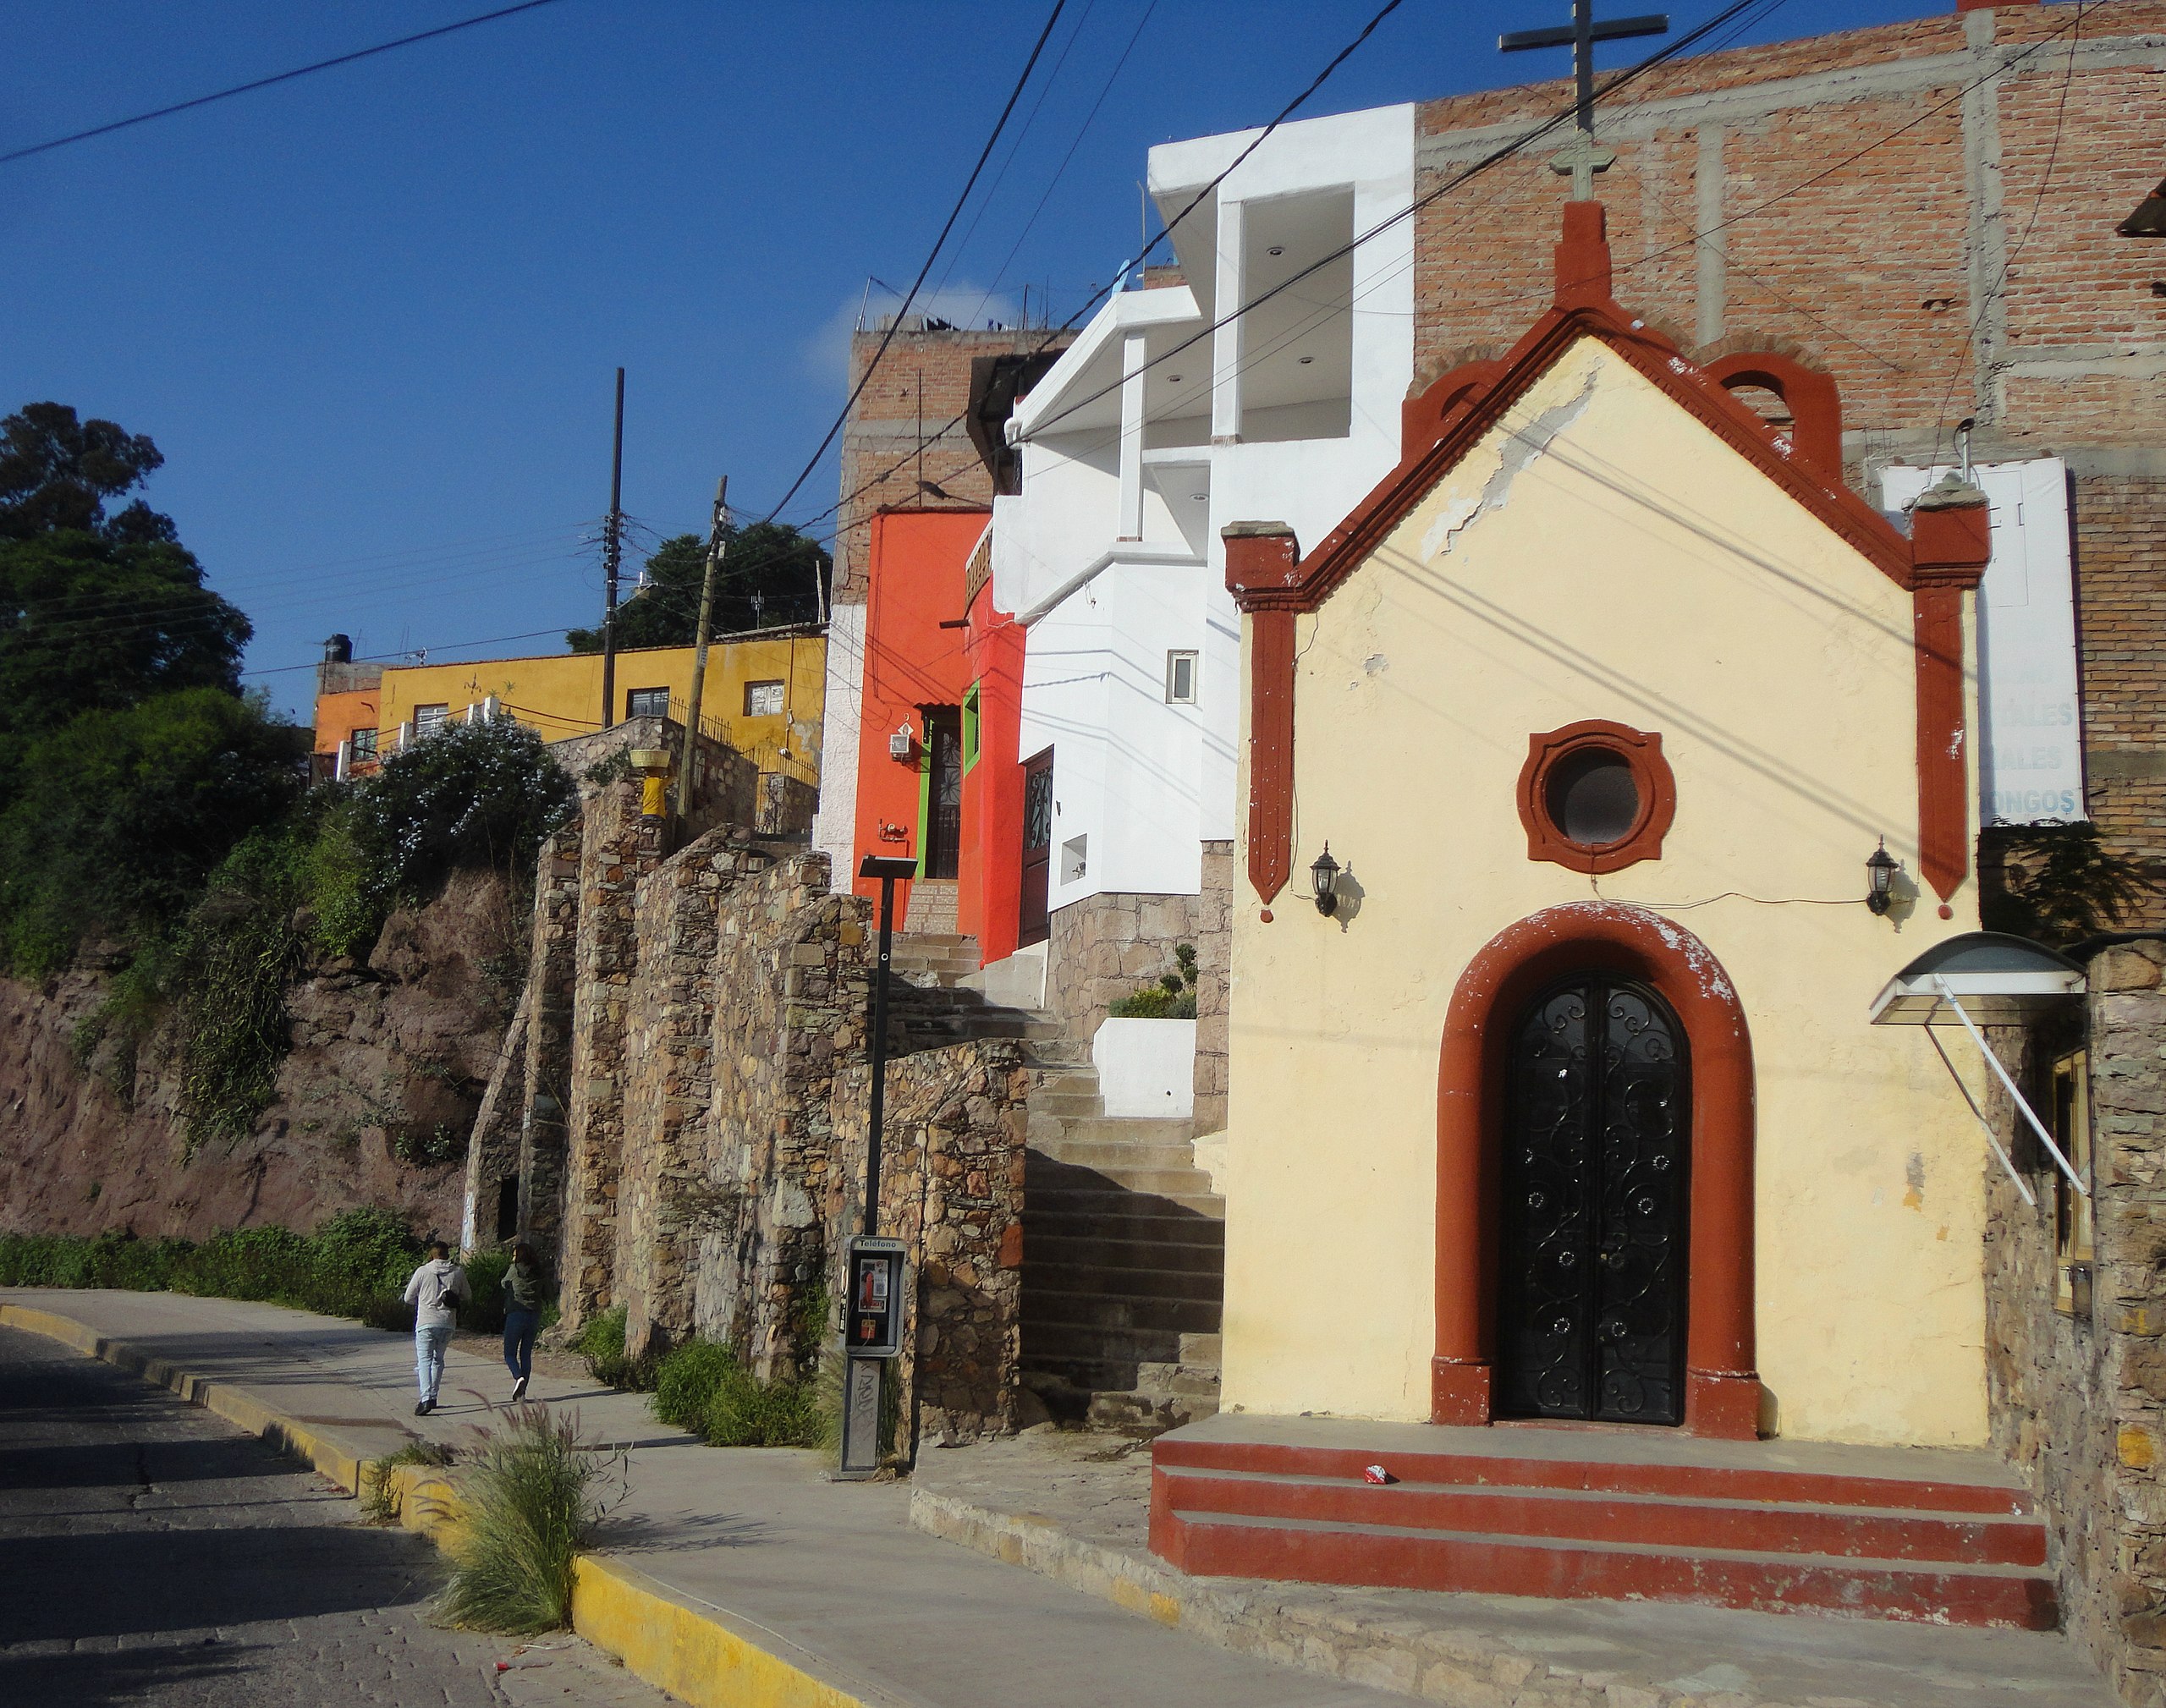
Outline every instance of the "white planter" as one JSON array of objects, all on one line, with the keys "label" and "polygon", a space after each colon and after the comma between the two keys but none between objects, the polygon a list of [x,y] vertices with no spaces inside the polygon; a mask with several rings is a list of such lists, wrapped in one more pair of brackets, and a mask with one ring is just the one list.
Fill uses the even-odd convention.
[{"label": "white planter", "polygon": [[1107,1116],[1185,1118],[1193,1115],[1193,1075],[1196,1023],[1191,1019],[1107,1019],[1094,1035],[1092,1054]]}]

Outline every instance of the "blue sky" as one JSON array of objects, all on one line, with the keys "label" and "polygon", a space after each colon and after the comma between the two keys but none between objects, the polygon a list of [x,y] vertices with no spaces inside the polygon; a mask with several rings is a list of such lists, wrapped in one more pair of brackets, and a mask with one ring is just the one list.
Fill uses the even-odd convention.
[{"label": "blue sky", "polygon": [[[659,533],[702,530],[716,475],[728,470],[734,506],[763,514],[804,464],[842,400],[841,341],[872,276],[905,286],[924,259],[1050,4],[738,5],[713,0],[561,0],[541,10],[0,168],[0,410],[50,398],[151,435],[168,459],[148,494],[256,627],[250,678],[304,719],[321,638],[342,629],[368,655],[426,646],[442,657],[556,650],[553,632],[599,614],[599,557],[586,542],[606,504],[613,367],[629,370],[624,508]],[[1025,281],[1063,316],[1135,245],[1144,151],[1154,142],[1264,123],[1355,33],[1377,0],[1071,0],[1013,124],[1032,118],[961,250],[934,267],[949,304],[1009,314]],[[487,9],[485,0],[0,0],[0,152]],[[1564,55],[1498,56],[1497,30],[1564,21],[1565,0],[1491,7],[1407,0],[1304,112],[1332,113],[1564,73]],[[1777,40],[1943,9],[1905,0],[1788,0],[1745,39]],[[837,496],[832,455],[784,515],[825,509]],[[1088,129],[1079,131],[1141,22],[1142,33]],[[1075,152],[1033,225],[1021,229],[1072,146]],[[1672,13],[1680,30],[1719,9],[1712,2]],[[1605,50],[1619,64],[1652,44]]]}]

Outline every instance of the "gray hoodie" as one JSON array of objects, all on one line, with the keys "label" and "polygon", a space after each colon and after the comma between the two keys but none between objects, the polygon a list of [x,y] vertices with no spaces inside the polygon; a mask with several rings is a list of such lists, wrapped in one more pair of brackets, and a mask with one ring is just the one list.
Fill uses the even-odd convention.
[{"label": "gray hoodie", "polygon": [[415,1305],[416,1327],[441,1327],[456,1325],[456,1303],[470,1297],[469,1283],[463,1270],[454,1260],[448,1258],[428,1260],[415,1271],[403,1294],[405,1301]]}]

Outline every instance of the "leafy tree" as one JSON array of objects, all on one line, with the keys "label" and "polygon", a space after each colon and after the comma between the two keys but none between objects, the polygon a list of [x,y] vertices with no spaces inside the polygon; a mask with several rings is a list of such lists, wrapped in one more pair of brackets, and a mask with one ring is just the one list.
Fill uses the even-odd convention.
[{"label": "leafy tree", "polygon": [[204,587],[202,567],[178,543],[172,521],[137,500],[113,515],[105,506],[140,483],[163,459],[151,441],[105,420],[79,421],[72,408],[35,403],[0,420],[0,805],[11,797],[25,741],[58,728],[81,711],[123,709],[153,696],[201,686],[237,694],[239,660],[252,630],[240,611]]},{"label": "leafy tree", "polygon": [[[832,574],[832,559],[814,539],[786,524],[763,522],[729,527],[724,534],[724,554],[717,572],[712,626],[714,634],[818,620]],[[703,538],[688,533],[665,540],[647,560],[646,584],[618,608],[616,621],[617,645],[621,648],[693,645],[707,547]],[[595,652],[602,647],[599,627],[569,630],[567,643],[574,652]]]},{"label": "leafy tree", "polygon": [[97,930],[140,941],[184,914],[237,840],[286,814],[302,791],[306,733],[272,717],[262,702],[206,687],[153,697],[128,709],[91,711],[29,743],[20,754],[15,798],[0,814],[0,957],[16,973],[41,978],[63,964],[84,935]]},{"label": "leafy tree", "polygon": [[141,484],[164,460],[151,440],[102,420],[79,420],[73,407],[47,402],[30,404],[0,420],[0,539],[24,539],[55,531],[85,532],[127,544],[175,539],[172,521],[138,500],[108,519],[104,501],[119,497]]}]

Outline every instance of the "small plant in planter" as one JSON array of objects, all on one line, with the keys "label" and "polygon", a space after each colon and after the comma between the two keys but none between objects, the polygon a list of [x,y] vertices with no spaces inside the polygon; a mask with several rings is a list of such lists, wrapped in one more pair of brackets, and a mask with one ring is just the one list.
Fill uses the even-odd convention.
[{"label": "small plant in planter", "polygon": [[1192,944],[1181,943],[1175,947],[1176,970],[1163,974],[1156,984],[1142,986],[1130,996],[1118,999],[1109,1005],[1108,1013],[1112,1018],[1194,1019],[1197,1014],[1196,990],[1198,980],[1196,954]]}]

